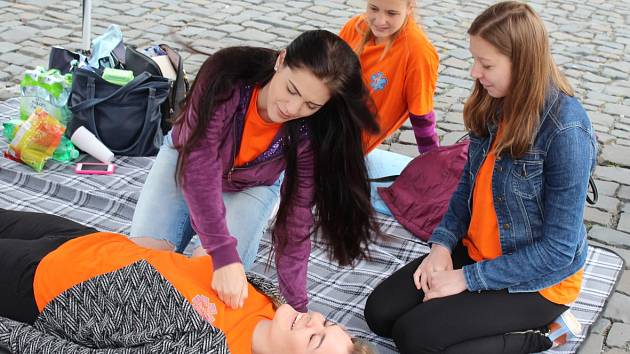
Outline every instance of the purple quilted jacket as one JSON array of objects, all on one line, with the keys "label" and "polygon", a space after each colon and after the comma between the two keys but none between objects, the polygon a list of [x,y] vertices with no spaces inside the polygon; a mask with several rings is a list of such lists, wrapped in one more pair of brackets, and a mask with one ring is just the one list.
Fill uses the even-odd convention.
[{"label": "purple quilted jacket", "polygon": [[[241,260],[236,249],[236,239],[229,234],[225,219],[225,208],[222,197],[223,191],[238,191],[255,186],[273,184],[285,168],[283,153],[287,140],[281,132],[276,136],[269,149],[253,161],[241,167],[234,168],[234,160],[241,141],[246,111],[254,87],[247,85],[237,85],[228,100],[217,108],[198,144],[190,152],[183,175],[182,191],[190,211],[192,227],[199,236],[204,249],[212,256],[215,269]],[[312,211],[314,188],[314,155],[306,127],[304,126],[298,148],[297,172],[298,186],[288,218],[289,222],[286,227],[288,243],[283,253],[276,256],[276,263],[280,290],[289,303],[298,310],[305,311],[308,303],[306,288],[307,263],[311,249],[310,234],[313,223]],[[174,125],[172,136],[175,144],[185,141],[196,126],[202,92],[205,85],[198,83],[193,93],[182,124]]]}]

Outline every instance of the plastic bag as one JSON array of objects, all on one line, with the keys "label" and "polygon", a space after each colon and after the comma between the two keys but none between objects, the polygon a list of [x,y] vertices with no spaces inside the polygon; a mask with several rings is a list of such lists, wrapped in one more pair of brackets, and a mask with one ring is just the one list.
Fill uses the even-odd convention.
[{"label": "plastic bag", "polygon": [[72,86],[72,74],[67,74],[63,75],[56,69],[46,70],[39,66],[32,70],[26,71],[20,85],[21,89],[20,106],[20,118],[25,121],[33,112],[38,107],[40,107],[51,115],[65,125],[70,118],[71,114],[67,106],[67,102]]},{"label": "plastic bag", "polygon": [[31,167],[38,172],[42,170],[47,160],[51,158],[62,138],[65,128],[59,121],[40,108],[37,108],[29,118],[23,123],[19,127],[15,134],[15,136],[9,145],[9,149],[6,153],[7,157],[23,162]]},{"label": "plastic bag", "polygon": [[[63,135],[61,140],[58,146],[54,152],[52,158],[57,161],[64,163],[72,162],[74,160],[79,157],[80,154],[78,150],[71,141],[70,139]],[[11,119],[3,123],[3,134],[7,141],[11,141],[15,138],[16,133],[24,121],[20,119]]]},{"label": "plastic bag", "polygon": [[[114,68],[118,67],[118,62],[117,57],[120,58],[120,54],[116,55],[116,52],[124,49],[121,43],[123,42],[123,36],[119,26],[112,23],[103,34],[92,41],[91,46],[91,55],[88,62],[91,67],[95,69]],[[112,51],[115,54],[112,56]]]}]

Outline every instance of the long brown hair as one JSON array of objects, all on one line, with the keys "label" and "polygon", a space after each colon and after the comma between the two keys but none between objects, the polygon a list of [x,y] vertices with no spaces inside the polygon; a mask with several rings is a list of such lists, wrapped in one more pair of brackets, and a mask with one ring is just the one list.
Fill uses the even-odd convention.
[{"label": "long brown hair", "polygon": [[[410,20],[415,23],[414,16],[415,0],[406,0],[409,10],[407,15],[401,27],[393,34],[387,39],[387,42],[379,59],[379,61],[383,60],[385,56],[392,47],[393,43],[400,34],[405,28]],[[357,47],[353,49],[359,57],[363,52],[367,43],[375,38],[372,32],[369,28],[369,23],[366,31],[361,28],[361,23],[367,23],[367,14],[363,14],[360,21],[356,22],[355,30],[363,36]]]},{"label": "long brown hair", "polygon": [[353,338],[352,341],[353,345],[352,350],[350,354],[377,354],[377,353],[373,347],[369,344],[361,339]]},{"label": "long brown hair", "polygon": [[566,94],[573,96],[573,90],[567,80],[559,71],[551,55],[547,32],[541,18],[526,4],[514,1],[506,1],[491,6],[475,19],[468,30],[469,35],[479,36],[492,45],[502,54],[510,58],[512,67],[509,94],[501,98],[492,98],[477,79],[473,90],[464,107],[464,122],[467,129],[478,136],[485,137],[488,133],[488,124],[502,122],[502,133],[497,143],[496,151],[497,155],[507,151],[512,157],[520,157],[527,152],[535,137],[540,121],[540,115],[550,88],[556,87]]}]

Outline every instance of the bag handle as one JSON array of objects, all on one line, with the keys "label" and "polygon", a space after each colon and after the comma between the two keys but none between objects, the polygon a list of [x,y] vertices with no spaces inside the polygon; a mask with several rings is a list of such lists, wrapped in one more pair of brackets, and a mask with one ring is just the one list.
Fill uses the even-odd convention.
[{"label": "bag handle", "polygon": [[[77,112],[91,108],[108,100],[119,95],[125,95],[127,94],[151,78],[151,74],[144,72],[138,76],[131,82],[103,98],[95,98],[95,87],[92,93],[88,96],[92,97],[74,106],[68,105],[68,108],[73,112]],[[90,75],[86,74],[85,71],[76,70],[75,74],[87,77],[89,86],[95,86],[96,74]]]},{"label": "bag handle", "polygon": [[594,205],[597,203],[598,199],[598,190],[595,183],[594,179],[590,175],[589,178],[589,186],[593,195],[592,199],[588,194],[588,190],[587,193],[586,200],[590,205]]},{"label": "bag handle", "polygon": [[[152,113],[154,109],[155,103],[155,97],[156,89],[152,87],[148,87],[149,92],[144,120],[141,130],[140,129],[141,135],[145,133],[148,126],[149,128]],[[137,138],[130,146],[125,148],[112,150],[115,154],[126,155],[126,152],[133,150],[140,142],[142,139]],[[91,127],[93,132],[95,136],[99,141],[103,141],[101,138],[95,123],[94,113],[93,109],[90,115],[90,122],[93,126]]]},{"label": "bag handle", "polygon": [[[91,109],[86,122],[89,129],[99,141],[103,141],[100,136],[95,120],[94,107],[118,95],[126,95],[151,78],[151,74],[144,72],[135,78],[139,81],[133,82],[133,81],[117,90],[113,93],[103,98],[95,99],[96,84],[96,78],[90,73],[81,72],[80,74],[88,78],[88,99],[70,108],[74,112],[78,112],[87,109]],[[150,123],[151,117],[155,103],[155,97],[156,89],[152,87],[148,87],[149,95],[144,120],[141,130],[143,133]],[[123,149],[111,149],[113,153],[123,155],[134,148],[140,143],[140,139],[136,139],[130,146]]]},{"label": "bag handle", "polygon": [[397,174],[395,175],[391,175],[375,178],[369,178],[368,181],[371,182],[394,182],[400,175],[401,174]]}]

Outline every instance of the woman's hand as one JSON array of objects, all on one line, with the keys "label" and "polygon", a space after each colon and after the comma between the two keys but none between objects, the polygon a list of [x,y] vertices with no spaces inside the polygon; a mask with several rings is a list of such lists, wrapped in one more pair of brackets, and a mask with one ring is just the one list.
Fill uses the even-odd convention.
[{"label": "woman's hand", "polygon": [[220,299],[227,305],[233,309],[242,308],[244,302],[248,296],[248,291],[247,280],[242,263],[233,263],[222,267],[214,271],[212,282],[212,287],[217,293]]},{"label": "woman's hand", "polygon": [[430,288],[429,292],[425,292],[424,302],[437,298],[446,297],[460,293],[467,289],[467,286],[463,270],[461,268],[456,270],[438,271],[432,274]]},{"label": "woman's hand", "polygon": [[433,244],[429,254],[421,263],[415,272],[414,271],[413,280],[415,285],[418,290],[422,289],[426,295],[430,289],[432,274],[438,271],[447,271],[453,269],[451,254],[449,249],[439,244]]}]

